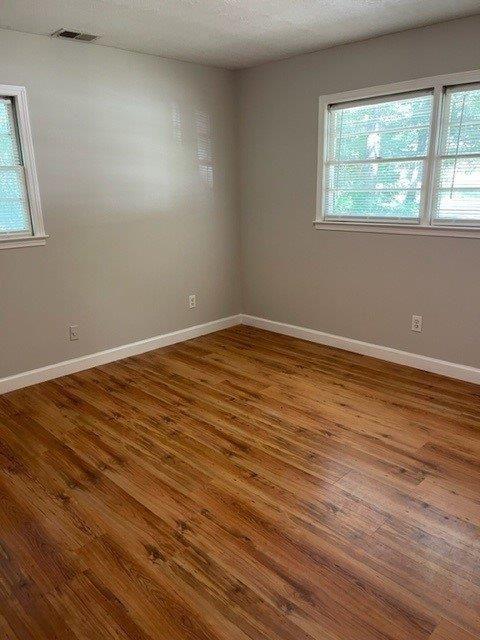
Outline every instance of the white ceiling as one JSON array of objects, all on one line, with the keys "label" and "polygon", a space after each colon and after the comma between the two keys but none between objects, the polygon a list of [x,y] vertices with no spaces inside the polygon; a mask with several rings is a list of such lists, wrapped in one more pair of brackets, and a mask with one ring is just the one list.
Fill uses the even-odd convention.
[{"label": "white ceiling", "polygon": [[229,68],[240,68],[352,41],[472,14],[480,13],[480,0],[0,0],[0,27],[39,34],[48,34],[61,27],[102,35],[97,44]]}]

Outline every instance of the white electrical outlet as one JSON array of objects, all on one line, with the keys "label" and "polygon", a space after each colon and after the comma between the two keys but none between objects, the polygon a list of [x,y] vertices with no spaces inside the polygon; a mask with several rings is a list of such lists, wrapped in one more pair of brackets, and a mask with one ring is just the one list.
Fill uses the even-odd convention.
[{"label": "white electrical outlet", "polygon": [[188,298],[189,308],[192,309],[196,308],[196,296],[195,294],[191,294]]},{"label": "white electrical outlet", "polygon": [[414,332],[422,332],[423,324],[423,316],[417,315],[412,315],[411,330]]},{"label": "white electrical outlet", "polygon": [[70,341],[74,341],[79,340],[79,326],[77,325],[71,325],[69,328],[69,333]]}]

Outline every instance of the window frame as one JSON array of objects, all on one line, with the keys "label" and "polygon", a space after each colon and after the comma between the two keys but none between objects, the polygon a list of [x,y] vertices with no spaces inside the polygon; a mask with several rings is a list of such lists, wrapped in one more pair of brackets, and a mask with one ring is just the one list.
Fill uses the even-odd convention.
[{"label": "window frame", "polygon": [[33,141],[28,109],[26,88],[22,86],[0,85],[0,97],[12,98],[23,166],[25,174],[26,191],[31,222],[31,232],[0,233],[0,250],[20,247],[44,245],[48,236],[46,234],[43,219],[39,187],[34,154]]},{"label": "window frame", "polygon": [[[327,230],[398,234],[410,234],[480,238],[480,223],[473,225],[466,224],[462,221],[441,221],[434,218],[433,205],[435,194],[435,173],[437,169],[437,158],[439,150],[445,89],[451,86],[476,83],[480,82],[480,69],[467,72],[436,76],[372,87],[339,93],[319,96],[316,210],[316,217],[313,223],[316,229]],[[328,141],[329,107],[334,104],[352,102],[391,97],[397,94],[409,94],[421,91],[433,91],[433,101],[431,119],[431,134],[425,165],[424,183],[422,187],[422,204],[419,221],[396,219],[390,223],[386,219],[376,220],[327,219],[325,218],[326,176]]]}]

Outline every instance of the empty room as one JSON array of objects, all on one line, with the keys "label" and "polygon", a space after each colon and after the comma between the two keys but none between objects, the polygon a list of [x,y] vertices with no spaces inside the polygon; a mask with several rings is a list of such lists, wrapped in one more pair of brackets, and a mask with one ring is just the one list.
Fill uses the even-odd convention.
[{"label": "empty room", "polygon": [[0,640],[480,640],[480,0],[0,0]]}]

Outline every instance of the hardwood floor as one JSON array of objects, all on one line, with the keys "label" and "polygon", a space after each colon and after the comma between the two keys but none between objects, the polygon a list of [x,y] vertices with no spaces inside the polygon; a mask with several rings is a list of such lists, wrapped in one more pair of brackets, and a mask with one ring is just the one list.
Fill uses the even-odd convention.
[{"label": "hardwood floor", "polygon": [[247,640],[472,640],[480,638],[480,387],[251,328],[242,326],[0,396],[0,638],[11,640]]}]

